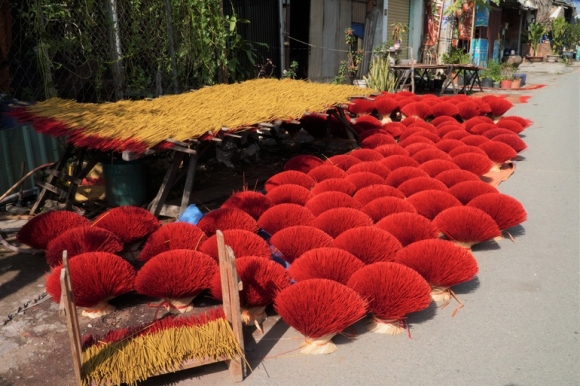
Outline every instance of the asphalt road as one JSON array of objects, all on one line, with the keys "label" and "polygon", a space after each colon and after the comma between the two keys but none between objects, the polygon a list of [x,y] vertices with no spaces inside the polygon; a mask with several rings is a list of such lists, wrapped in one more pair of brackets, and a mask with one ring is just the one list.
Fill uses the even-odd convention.
[{"label": "asphalt road", "polygon": [[[509,385],[515,386],[580,385],[580,302],[579,193],[580,70],[577,66],[574,72],[550,78],[554,82],[535,92],[527,104],[518,104],[508,113],[532,119],[536,123],[523,133],[529,148],[523,154],[525,160],[519,162],[515,173],[505,182],[500,185],[499,190],[520,200],[527,210],[529,220],[514,230],[515,243],[507,239],[477,247],[474,252],[481,270],[474,281],[455,288],[465,305],[453,319],[454,303],[443,309],[432,308],[410,316],[411,340],[405,335],[394,337],[366,332],[362,323],[355,325],[358,336],[353,341],[341,336],[334,339],[338,346],[338,352],[323,356],[302,356],[293,351],[299,344],[300,335],[275,317],[268,319],[266,335],[253,334],[246,337],[248,359],[254,370],[243,383],[247,386],[262,385]],[[217,364],[171,376],[149,379],[147,386],[173,381],[180,385],[221,385],[231,383],[224,365]]]}]

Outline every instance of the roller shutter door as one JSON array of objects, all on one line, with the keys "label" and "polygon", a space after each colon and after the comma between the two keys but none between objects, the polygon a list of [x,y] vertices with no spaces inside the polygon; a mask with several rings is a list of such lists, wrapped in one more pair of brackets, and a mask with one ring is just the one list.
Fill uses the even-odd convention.
[{"label": "roller shutter door", "polygon": [[[393,26],[394,23],[403,23],[409,26],[410,16],[410,0],[388,0],[388,21],[387,38],[388,40],[392,39],[392,35],[394,27]],[[400,58],[404,59],[408,59],[408,31],[403,37],[401,44],[401,49]]]}]

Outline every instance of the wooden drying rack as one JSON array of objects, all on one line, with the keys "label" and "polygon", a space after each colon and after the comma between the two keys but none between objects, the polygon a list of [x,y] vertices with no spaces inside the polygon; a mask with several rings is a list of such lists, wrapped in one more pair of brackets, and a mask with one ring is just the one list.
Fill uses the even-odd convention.
[{"label": "wooden drying rack", "polygon": [[[220,274],[221,278],[223,301],[223,307],[226,318],[231,325],[235,338],[238,343],[242,353],[244,352],[244,345],[239,297],[239,292],[242,288],[242,284],[239,280],[237,274],[234,254],[231,248],[225,244],[222,231],[216,232],[218,246]],[[67,252],[63,250],[63,266],[60,277],[61,291],[60,308],[65,314],[73,361],[75,380],[78,385],[82,385],[82,358],[81,337],[77,313],[73,295],[68,262]],[[179,369],[183,370],[201,366],[208,364],[225,361],[229,369],[233,382],[242,382],[246,374],[246,365],[243,357],[238,356],[232,359],[185,360],[180,364]],[[159,376],[168,372],[154,374]]]},{"label": "wooden drying rack", "polygon": [[[169,138],[164,141],[171,143],[172,160],[155,197],[146,208],[156,216],[164,216],[177,218],[192,202],[193,184],[199,156],[205,151],[204,145],[208,145],[210,141],[217,142],[223,141],[220,137],[231,137],[242,138],[230,128],[224,127],[210,140],[204,141],[193,139],[181,141]],[[41,207],[49,191],[55,194],[61,199],[65,199],[64,209],[71,210],[74,203],[77,190],[82,181],[97,163],[106,161],[110,156],[109,152],[96,151],[91,158],[87,149],[69,144],[62,155],[56,163],[45,171],[48,175],[46,181],[37,183],[41,189],[36,201],[30,211],[30,215],[34,215]],[[347,138],[343,140],[355,147],[358,139],[358,135],[351,125],[345,113],[346,105],[338,105],[326,111],[324,115],[328,117],[332,116],[340,122]],[[282,121],[278,120],[272,123],[262,122],[252,126],[244,127],[239,131],[254,129],[259,134],[272,138],[281,145],[281,130]],[[185,181],[180,205],[170,205],[166,203],[170,190],[185,176]],[[148,149],[143,153],[137,153],[130,151],[122,151],[122,160],[131,161],[157,153],[152,149]],[[331,139],[328,131],[326,137],[315,142],[323,141],[327,144],[338,139]],[[75,166],[71,172],[66,170],[67,163],[75,159]],[[364,96],[354,96],[350,99],[367,98]],[[301,122],[296,120],[289,123],[298,124]]]}]

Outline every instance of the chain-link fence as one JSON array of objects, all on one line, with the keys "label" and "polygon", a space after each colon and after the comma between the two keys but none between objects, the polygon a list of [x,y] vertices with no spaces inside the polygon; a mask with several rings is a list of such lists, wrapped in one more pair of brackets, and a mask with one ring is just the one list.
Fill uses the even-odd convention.
[{"label": "chain-link fence", "polygon": [[245,39],[237,32],[245,27],[231,14],[229,6],[224,17],[221,0],[0,0],[0,91],[5,97],[28,101],[42,100],[55,96],[85,102],[101,102],[125,99],[137,99],[181,92],[220,82],[255,78],[255,69],[248,57],[257,58],[262,47]]}]

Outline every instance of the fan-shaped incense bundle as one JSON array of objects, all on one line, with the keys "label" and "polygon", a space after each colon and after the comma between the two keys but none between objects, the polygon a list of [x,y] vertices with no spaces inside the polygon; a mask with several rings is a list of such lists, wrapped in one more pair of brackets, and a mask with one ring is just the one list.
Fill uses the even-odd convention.
[{"label": "fan-shaped incense bundle", "polygon": [[451,157],[446,153],[434,147],[435,148],[425,149],[418,152],[411,157],[420,164],[433,160],[444,160],[451,161]]},{"label": "fan-shaped incense bundle", "polygon": [[303,253],[290,267],[288,271],[291,277],[297,281],[301,281],[311,279],[326,279],[335,281],[345,285],[352,274],[365,265],[362,261],[347,251],[339,248],[316,248]]},{"label": "fan-shaped incense bundle", "polygon": [[480,209],[492,217],[497,224],[500,230],[504,230],[520,224],[527,220],[527,214],[522,204],[514,198],[507,195],[492,192],[492,193],[483,194],[472,199],[466,206]]},{"label": "fan-shaped incense bundle", "polygon": [[37,249],[46,249],[50,241],[56,238],[65,232],[76,227],[90,224],[89,220],[73,212],[62,210],[56,211],[49,211],[38,215],[30,219],[18,232],[16,237],[20,242]]},{"label": "fan-shaped incense bundle", "polygon": [[442,211],[448,208],[461,205],[460,201],[452,195],[450,193],[438,190],[423,190],[407,198],[406,202],[410,204],[416,208],[418,214],[422,215],[430,220],[432,220]]},{"label": "fan-shaped incense bundle", "polygon": [[461,206],[449,208],[441,212],[432,222],[442,234],[450,240],[456,242],[457,244],[466,248],[470,248],[474,245],[485,241],[493,239],[501,235],[501,231],[493,218],[481,210],[473,207]]},{"label": "fan-shaped incense bundle", "polygon": [[[243,324],[250,325],[254,325],[262,332],[261,325],[266,318],[265,307],[271,304],[278,293],[286,288],[290,285],[290,277],[285,268],[273,261],[253,256],[245,256],[247,257],[236,258],[236,269],[239,279],[244,284],[240,292],[241,318]],[[211,279],[211,292],[214,298],[221,300],[222,298],[221,276],[218,270]]]},{"label": "fan-shaped incense bundle", "polygon": [[360,172],[369,172],[375,174],[384,179],[390,174],[391,170],[379,161],[368,161],[366,162],[362,162],[353,166],[347,170],[347,174],[352,174]]},{"label": "fan-shaped incense bundle", "polygon": [[419,167],[419,169],[427,173],[430,177],[434,177],[446,170],[458,170],[460,169],[456,164],[451,161],[440,159],[436,159],[428,161],[422,163]]},{"label": "fan-shaped incense bundle", "polygon": [[[309,200],[313,199],[314,197],[324,193],[331,192],[340,192],[349,196],[352,196],[357,190],[356,186],[352,182],[347,181],[343,178],[330,178],[320,182],[315,185],[311,192],[312,192],[313,196]],[[356,166],[360,164],[354,165]]]},{"label": "fan-shaped incense bundle", "polygon": [[491,170],[494,165],[491,160],[487,157],[480,154],[472,153],[466,153],[464,154],[460,154],[452,158],[453,162],[457,164],[461,169],[466,170],[478,176],[482,176]]},{"label": "fan-shaped incense bundle", "polygon": [[362,161],[379,161],[385,157],[382,155],[374,150],[370,149],[356,149],[352,151],[348,154]]},{"label": "fan-shaped incense bundle", "polygon": [[[69,261],[70,278],[76,306],[84,308],[82,315],[92,318],[96,318],[111,312],[116,308],[106,302],[111,299],[133,290],[135,278],[135,270],[129,263],[122,258],[113,254],[105,252],[89,252],[78,255]],[[62,266],[58,266],[47,276],[46,289],[56,303],[61,301],[61,290],[60,277]]]},{"label": "fan-shaped incense bundle", "polygon": [[392,155],[385,158],[379,162],[391,170],[391,172],[403,167],[412,167],[417,168],[420,164],[411,157],[407,155]]},{"label": "fan-shaped incense bundle", "polygon": [[293,157],[287,161],[284,165],[284,170],[293,170],[305,173],[307,173],[315,167],[322,165],[325,162],[319,158],[315,156],[309,155],[300,155]]},{"label": "fan-shaped incense bundle", "polygon": [[463,205],[467,205],[474,198],[484,194],[491,193],[498,193],[496,188],[480,180],[473,181],[467,181],[456,184],[449,189],[449,193],[456,197]]},{"label": "fan-shaped incense bundle", "polygon": [[291,264],[304,253],[310,250],[318,248],[327,248],[333,246],[333,238],[320,229],[308,226],[292,226],[284,229],[272,236],[270,240],[271,245],[283,254],[283,259],[287,262]]},{"label": "fan-shaped incense bundle", "polygon": [[400,155],[409,156],[409,155],[408,151],[401,147],[397,145],[382,145],[373,149],[383,155],[386,158],[393,155]]},{"label": "fan-shaped incense bundle", "polygon": [[433,239],[418,241],[399,251],[396,257],[395,262],[402,264],[416,271],[428,282],[431,287],[431,295],[434,301],[444,301],[449,302],[451,295],[451,287],[472,280],[478,272],[477,261],[469,251],[449,241],[443,240]]},{"label": "fan-shaped incense bundle", "polygon": [[311,225],[320,229],[332,237],[335,238],[347,230],[358,227],[369,226],[373,224],[373,220],[366,214],[359,210],[351,208],[336,208],[327,211],[318,216]]},{"label": "fan-shaped incense bundle", "polygon": [[439,141],[436,145],[436,148],[445,152],[448,153],[455,148],[464,145],[461,141],[453,139],[445,139],[447,140],[443,140]]},{"label": "fan-shaped incense bundle", "polygon": [[274,206],[266,211],[259,219],[258,222],[259,227],[272,235],[283,229],[291,226],[304,225],[308,226],[312,224],[315,218],[311,211],[302,206],[295,204],[280,204]]},{"label": "fan-shaped incense bundle", "polygon": [[[250,232],[256,232],[258,229],[258,224],[248,213],[236,208],[219,208],[208,213],[198,222],[197,226],[208,236],[214,235],[217,230],[240,229],[246,230]],[[260,218],[264,217],[264,214],[276,207],[276,205],[266,211]]]},{"label": "fan-shaped incense bundle", "polygon": [[295,204],[303,206],[308,200],[314,196],[314,195],[310,190],[298,185],[282,185],[273,189],[269,191],[266,195],[271,201],[275,205],[288,203]]},{"label": "fan-shaped incense bundle", "polygon": [[325,162],[327,164],[335,166],[345,171],[347,170],[355,164],[362,162],[361,160],[357,158],[347,154],[342,154],[340,155],[336,155],[328,158]]},{"label": "fan-shaped incense bundle", "polygon": [[138,272],[135,281],[135,288],[139,293],[149,296],[163,299],[162,305],[169,311],[183,313],[192,310],[191,301],[203,291],[210,288],[212,276],[218,271],[218,265],[212,257],[200,252],[189,250],[181,250],[177,249],[164,252],[150,259]]},{"label": "fan-shaped incense bundle", "polygon": [[[270,259],[271,255],[271,251],[267,242],[255,233],[254,233],[238,229],[236,229],[222,231],[225,243],[233,250],[236,259],[247,256],[252,256],[266,259]],[[216,235],[214,235],[209,238],[200,246],[199,251],[212,257],[215,261],[219,263],[219,255]]]},{"label": "fan-shaped incense bundle", "polygon": [[324,165],[314,168],[307,174],[311,177],[316,181],[320,182],[326,179],[335,178],[345,178],[346,174],[345,170],[337,166],[328,164],[324,164]]},{"label": "fan-shaped incense bundle", "polygon": [[183,222],[175,222],[163,226],[149,236],[142,251],[139,255],[138,259],[143,262],[147,261],[158,254],[174,249],[183,249],[198,250],[201,245],[208,239],[203,231],[195,225]]},{"label": "fan-shaped incense bundle", "polygon": [[365,264],[370,264],[381,261],[393,261],[396,254],[402,247],[398,240],[392,235],[385,230],[375,227],[358,227],[344,232],[334,240],[334,246],[340,248],[349,252],[358,258]]},{"label": "fan-shaped incense bundle", "polygon": [[389,134],[374,134],[367,137],[361,140],[361,147],[368,149],[374,149],[380,146],[384,145],[395,144],[397,143],[393,137]]},{"label": "fan-shaped incense bundle", "polygon": [[428,174],[417,167],[408,166],[404,166],[396,169],[392,171],[385,181],[387,185],[394,186],[392,187],[397,187],[404,182],[412,178],[421,177],[428,177]]},{"label": "fan-shaped incense bundle", "polygon": [[113,233],[101,228],[85,225],[72,228],[50,241],[45,251],[45,255],[47,262],[50,267],[55,267],[62,264],[62,253],[66,250],[69,259],[80,254],[88,252],[100,252],[117,253],[123,250],[123,243]]},{"label": "fan-shaped incense bundle", "polygon": [[268,192],[278,186],[286,184],[293,184],[305,187],[305,188],[310,189],[313,187],[316,181],[305,173],[293,170],[289,170],[277,174],[268,179],[265,183],[264,189]]},{"label": "fan-shaped incense bundle", "polygon": [[300,345],[300,352],[304,354],[326,354],[336,351],[336,346],[331,342],[332,337],[364,317],[366,313],[367,303],[354,291],[342,284],[326,279],[311,279],[299,282],[281,291],[275,299],[274,308],[284,321],[304,335],[306,340]]},{"label": "fan-shaped incense bundle", "polygon": [[369,330],[384,334],[396,335],[404,331],[404,322],[408,314],[422,310],[428,307],[431,302],[431,289],[428,283],[415,271],[401,264],[389,262],[378,262],[364,267],[355,272],[348,281],[348,286],[356,291],[363,299],[370,299],[368,308],[374,319],[366,326]]},{"label": "fan-shaped incense bundle", "polygon": [[243,191],[235,193],[231,196],[222,204],[221,208],[237,208],[247,213],[256,220],[268,209],[275,204],[268,197],[261,193],[253,191]]},{"label": "fan-shaped incense bundle", "polygon": [[391,186],[387,185],[371,185],[360,190],[355,193],[353,197],[355,199],[361,203],[364,206],[372,201],[377,198],[384,197],[390,197],[388,196],[404,199],[405,197],[399,190]]},{"label": "fan-shaped incense bundle", "polygon": [[361,209],[362,205],[352,197],[344,193],[336,191],[329,191],[316,195],[306,203],[305,208],[309,209],[316,217],[328,210],[341,207],[350,208]]},{"label": "fan-shaped incense bundle", "polygon": [[125,243],[130,243],[148,236],[155,231],[160,228],[161,224],[155,216],[150,212],[142,208],[133,206],[124,206],[110,209],[102,214],[94,220],[92,226],[99,227],[111,231]]},{"label": "fan-shaped incense bundle", "polygon": [[443,183],[450,188],[456,184],[461,182],[468,181],[480,181],[480,178],[475,174],[469,171],[460,169],[458,170],[450,170],[442,172],[434,177]]},{"label": "fan-shaped incense bundle", "polygon": [[398,189],[407,197],[424,190],[438,190],[442,191],[447,192],[448,190],[447,186],[440,181],[430,177],[417,177],[408,180],[399,185]]},{"label": "fan-shaped incense bundle", "polygon": [[420,240],[439,238],[439,233],[436,227],[426,218],[418,214],[405,212],[391,214],[374,225],[378,228],[385,230],[398,239],[398,240],[404,248],[408,245]]}]

